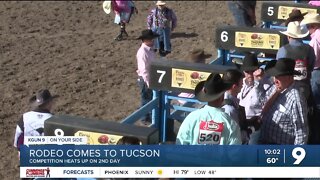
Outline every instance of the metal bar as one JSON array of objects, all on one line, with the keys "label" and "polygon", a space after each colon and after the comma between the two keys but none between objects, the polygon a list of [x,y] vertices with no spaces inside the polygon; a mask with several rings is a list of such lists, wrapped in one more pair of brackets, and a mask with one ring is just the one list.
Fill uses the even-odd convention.
[{"label": "metal bar", "polygon": [[158,102],[159,98],[156,98],[152,100],[146,104],[130,115],[120,122],[121,123],[132,124],[139,120],[141,118],[149,112],[158,106]]}]

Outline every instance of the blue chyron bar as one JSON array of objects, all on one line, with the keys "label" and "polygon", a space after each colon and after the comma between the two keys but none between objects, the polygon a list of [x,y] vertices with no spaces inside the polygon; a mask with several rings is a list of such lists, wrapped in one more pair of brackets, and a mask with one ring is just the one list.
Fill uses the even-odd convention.
[{"label": "blue chyron bar", "polygon": [[95,145],[31,145],[21,147],[21,155],[20,159],[21,167],[320,167],[320,146],[316,145],[295,146],[273,145],[256,145],[208,146],[168,145],[117,145],[113,146]]}]

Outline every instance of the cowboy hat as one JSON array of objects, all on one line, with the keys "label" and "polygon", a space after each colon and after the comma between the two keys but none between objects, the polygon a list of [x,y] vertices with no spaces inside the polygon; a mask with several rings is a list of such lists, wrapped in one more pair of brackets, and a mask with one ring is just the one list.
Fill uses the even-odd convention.
[{"label": "cowboy hat", "polygon": [[314,13],[306,15],[304,19],[301,21],[301,25],[314,24],[319,24],[320,22],[320,15],[316,13]]},{"label": "cowboy hat", "polygon": [[301,73],[295,70],[294,71],[295,65],[295,60],[288,58],[282,58],[278,59],[275,65],[271,68],[266,71],[267,74],[271,76],[276,76],[293,75],[301,75]]},{"label": "cowboy hat", "polygon": [[163,1],[157,1],[156,4],[158,6],[164,5],[167,4]]},{"label": "cowboy hat", "polygon": [[112,4],[110,0],[107,0],[103,2],[103,9],[106,14],[110,14],[112,8]]},{"label": "cowboy hat", "polygon": [[259,69],[260,66],[256,55],[251,53],[249,53],[245,55],[242,66],[239,68],[243,71],[254,71],[258,69]]},{"label": "cowboy hat", "polygon": [[224,82],[220,75],[221,74],[217,74],[213,73],[211,74],[210,74],[206,81],[203,81],[199,82],[195,88],[195,92],[194,93],[197,100],[204,102],[210,102],[215,100],[222,96],[226,90],[230,89],[232,85],[231,83]]},{"label": "cowboy hat", "polygon": [[291,13],[290,12],[289,17],[285,22],[285,26],[288,26],[289,23],[295,21],[300,21],[304,19],[304,16],[309,12],[301,13],[302,12],[298,9],[293,9]]},{"label": "cowboy hat", "polygon": [[299,22],[298,21],[294,21],[289,23],[286,31],[280,31],[280,33],[281,33],[292,38],[303,38],[307,36],[308,36],[309,32],[308,30],[301,27]]},{"label": "cowboy hat", "polygon": [[278,60],[273,59],[271,60],[266,62],[264,70],[266,71],[271,68],[274,67],[277,61]]},{"label": "cowboy hat", "polygon": [[30,98],[30,102],[32,107],[38,107],[43,105],[51,101],[55,98],[59,97],[58,95],[54,95],[52,96],[49,90],[46,89],[38,91],[36,95],[35,95]]},{"label": "cowboy hat", "polygon": [[189,53],[186,58],[187,58],[188,61],[196,63],[201,63],[205,61],[205,59],[206,59],[212,56],[211,54],[206,54],[203,49],[197,49],[193,50],[190,52]]},{"label": "cowboy hat", "polygon": [[140,33],[142,34],[136,39],[142,39],[140,40],[147,39],[153,39],[160,36],[159,35],[159,34],[154,33],[152,30],[148,29],[144,30]]}]

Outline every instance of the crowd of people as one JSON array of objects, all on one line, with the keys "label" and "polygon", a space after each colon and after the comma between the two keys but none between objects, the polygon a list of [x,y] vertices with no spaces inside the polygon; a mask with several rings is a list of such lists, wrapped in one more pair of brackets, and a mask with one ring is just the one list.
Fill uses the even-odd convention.
[{"label": "crowd of people", "polygon": [[[208,104],[189,114],[182,123],[176,137],[176,144],[189,144],[193,145],[206,144],[218,145],[249,144],[268,144],[289,145],[320,144],[320,138],[320,80],[320,15],[314,13],[306,14],[294,9],[285,23],[287,31],[279,31],[287,37],[288,43],[279,49],[275,59],[267,63],[263,69],[259,62],[256,54],[249,52],[245,53],[243,64],[238,68],[231,68],[222,75],[213,73],[204,81],[198,83],[193,94],[181,92],[180,97],[194,98]],[[156,59],[157,51],[161,58],[172,52],[170,33],[177,27],[177,17],[173,10],[167,7],[165,1],[156,1],[155,6],[146,18],[148,24],[137,39],[141,41],[141,45],[136,54],[138,83],[141,97],[141,107],[152,99],[152,92],[149,87],[150,77],[150,63]],[[17,125],[14,146],[18,148],[22,145],[24,136],[39,136],[44,134],[44,121],[52,116],[51,110],[56,96],[52,96],[48,89],[38,91],[30,100],[32,110],[23,114]],[[114,22],[120,26],[120,33],[114,40],[121,41],[127,37],[126,26],[130,21],[132,14],[139,12],[133,1],[112,0],[112,8],[115,14]],[[256,1],[228,1],[228,6],[239,26],[256,26],[255,10]],[[203,48],[190,51],[188,62],[194,63],[205,63],[205,59],[212,56],[204,53]],[[139,139],[123,139],[120,144],[139,144]],[[305,44],[302,40],[310,35],[310,44]],[[142,121],[151,122],[150,113]],[[317,1],[311,1],[310,5],[319,5]]]}]

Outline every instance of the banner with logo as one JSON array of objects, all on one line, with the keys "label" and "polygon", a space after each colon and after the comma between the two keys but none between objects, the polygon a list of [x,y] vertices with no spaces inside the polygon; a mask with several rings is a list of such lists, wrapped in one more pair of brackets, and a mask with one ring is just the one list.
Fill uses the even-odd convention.
[{"label": "banner with logo", "polygon": [[[182,170],[190,170],[188,175],[183,177],[196,177],[197,173],[193,170],[204,170],[207,178],[211,171],[210,177],[214,177],[219,172],[227,177],[229,174],[223,174],[228,169],[241,169],[246,172],[252,172],[252,167],[263,169],[275,170],[280,172],[286,168],[290,171],[296,170],[301,171],[311,172],[308,177],[312,174],[320,177],[320,146],[259,146],[220,146],[197,145],[199,146],[177,145],[118,145],[114,146],[94,145],[30,145],[21,147],[20,168],[20,174],[22,178],[27,177],[47,177],[48,173],[52,177],[137,177],[180,177]],[[233,174],[233,177],[244,177],[240,174]],[[262,174],[254,172],[257,178]],[[291,177],[296,174],[291,174],[285,173]],[[246,176],[250,177],[250,173]]]}]

